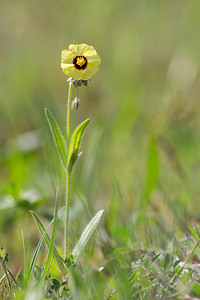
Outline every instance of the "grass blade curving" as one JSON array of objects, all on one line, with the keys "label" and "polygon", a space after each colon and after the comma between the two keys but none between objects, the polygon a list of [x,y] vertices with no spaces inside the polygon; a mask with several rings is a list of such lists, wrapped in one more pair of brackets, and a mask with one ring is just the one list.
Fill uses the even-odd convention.
[{"label": "grass blade curving", "polygon": [[51,262],[53,258],[53,253],[55,238],[56,234],[56,230],[58,215],[58,195],[57,193],[56,198],[55,207],[54,218],[52,234],[49,246],[49,250],[48,255],[45,266],[44,271],[41,278],[41,282],[43,282],[46,276],[50,266]]},{"label": "grass blade curving", "polygon": [[100,209],[97,213],[88,224],[84,230],[79,240],[74,248],[72,252],[72,254],[75,258],[75,260],[78,258],[87,245],[91,238],[95,232],[99,223],[100,222],[104,212],[103,208],[101,211]]}]

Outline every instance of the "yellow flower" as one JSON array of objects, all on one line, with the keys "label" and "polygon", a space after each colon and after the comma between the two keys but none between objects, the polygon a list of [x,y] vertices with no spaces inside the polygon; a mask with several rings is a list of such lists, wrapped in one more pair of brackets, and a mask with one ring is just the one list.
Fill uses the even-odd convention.
[{"label": "yellow flower", "polygon": [[68,49],[63,50],[61,54],[61,67],[66,75],[76,80],[87,80],[89,79],[98,71],[99,67],[98,65],[102,62],[100,58],[93,46],[89,46],[86,44],[80,44],[76,45],[70,44]]}]

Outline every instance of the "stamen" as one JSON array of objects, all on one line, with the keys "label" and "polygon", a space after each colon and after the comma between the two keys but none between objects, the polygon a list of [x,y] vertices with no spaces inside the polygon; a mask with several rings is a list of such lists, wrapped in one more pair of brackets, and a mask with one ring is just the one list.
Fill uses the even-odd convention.
[{"label": "stamen", "polygon": [[84,57],[77,57],[77,59],[76,64],[80,66],[81,68],[86,62],[86,61]]},{"label": "stamen", "polygon": [[84,70],[87,66],[87,58],[84,56],[76,56],[73,60],[74,67],[79,70]]}]

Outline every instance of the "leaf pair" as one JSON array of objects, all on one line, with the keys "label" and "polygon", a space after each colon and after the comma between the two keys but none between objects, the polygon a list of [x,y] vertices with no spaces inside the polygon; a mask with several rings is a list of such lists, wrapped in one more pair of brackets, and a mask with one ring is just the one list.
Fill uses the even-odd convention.
[{"label": "leaf pair", "polygon": [[[53,254],[56,264],[60,271],[62,275],[67,275],[67,269],[65,265],[64,261],[60,255],[59,254],[54,244],[53,245],[55,238],[55,233],[53,229],[52,237],[50,238],[47,232],[51,224],[57,220],[56,214],[57,210],[57,207],[55,210],[55,216],[54,218],[48,226],[46,230],[45,229],[42,223],[36,213],[32,212],[31,213],[40,232],[42,237],[41,238],[41,242],[39,246],[39,249],[36,249],[37,255],[43,241],[44,240],[49,251],[49,260],[47,259],[46,267],[45,270],[47,271],[48,268],[50,264],[50,259],[52,255]],[[78,258],[86,247],[96,230],[98,225],[100,222],[104,212],[104,210],[99,210],[96,214],[91,220],[85,228],[80,238],[74,248],[72,252],[72,254],[75,258],[76,261]],[[36,261],[34,258],[34,266]],[[32,267],[31,270],[33,269]]]},{"label": "leaf pair", "polygon": [[83,122],[77,127],[72,135],[72,136],[69,147],[69,151],[68,151],[65,139],[59,126],[56,120],[51,112],[47,109],[45,109],[45,112],[48,123],[58,152],[62,165],[65,171],[71,172],[76,162],[79,155],[79,150],[81,141],[84,131],[89,124],[91,119],[87,119]]}]

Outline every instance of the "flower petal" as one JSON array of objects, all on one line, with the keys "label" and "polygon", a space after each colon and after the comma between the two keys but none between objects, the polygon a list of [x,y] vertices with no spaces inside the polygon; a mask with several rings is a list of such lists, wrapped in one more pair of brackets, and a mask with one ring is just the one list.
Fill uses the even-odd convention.
[{"label": "flower petal", "polygon": [[73,66],[75,65],[65,64],[61,63],[61,68],[62,68],[64,73],[68,76],[73,78],[73,79],[77,80],[81,79],[82,73],[84,71],[80,70],[78,70]]},{"label": "flower petal", "polygon": [[101,60],[95,49],[94,50],[93,46],[88,46],[85,50],[83,54],[87,59],[89,63],[97,64],[97,65],[101,63]]},{"label": "flower petal", "polygon": [[87,44],[77,44],[79,45],[70,44],[69,46],[69,50],[72,54],[74,56],[79,56],[83,55],[84,52],[88,46]]},{"label": "flower petal", "polygon": [[73,62],[73,58],[74,58],[71,52],[70,51],[65,49],[65,50],[62,51],[61,56],[61,63],[68,64],[72,64]]},{"label": "flower petal", "polygon": [[81,79],[83,80],[87,80],[91,79],[92,76],[97,72],[99,68],[98,65],[90,65],[88,64],[87,68],[84,70],[83,71]]}]

